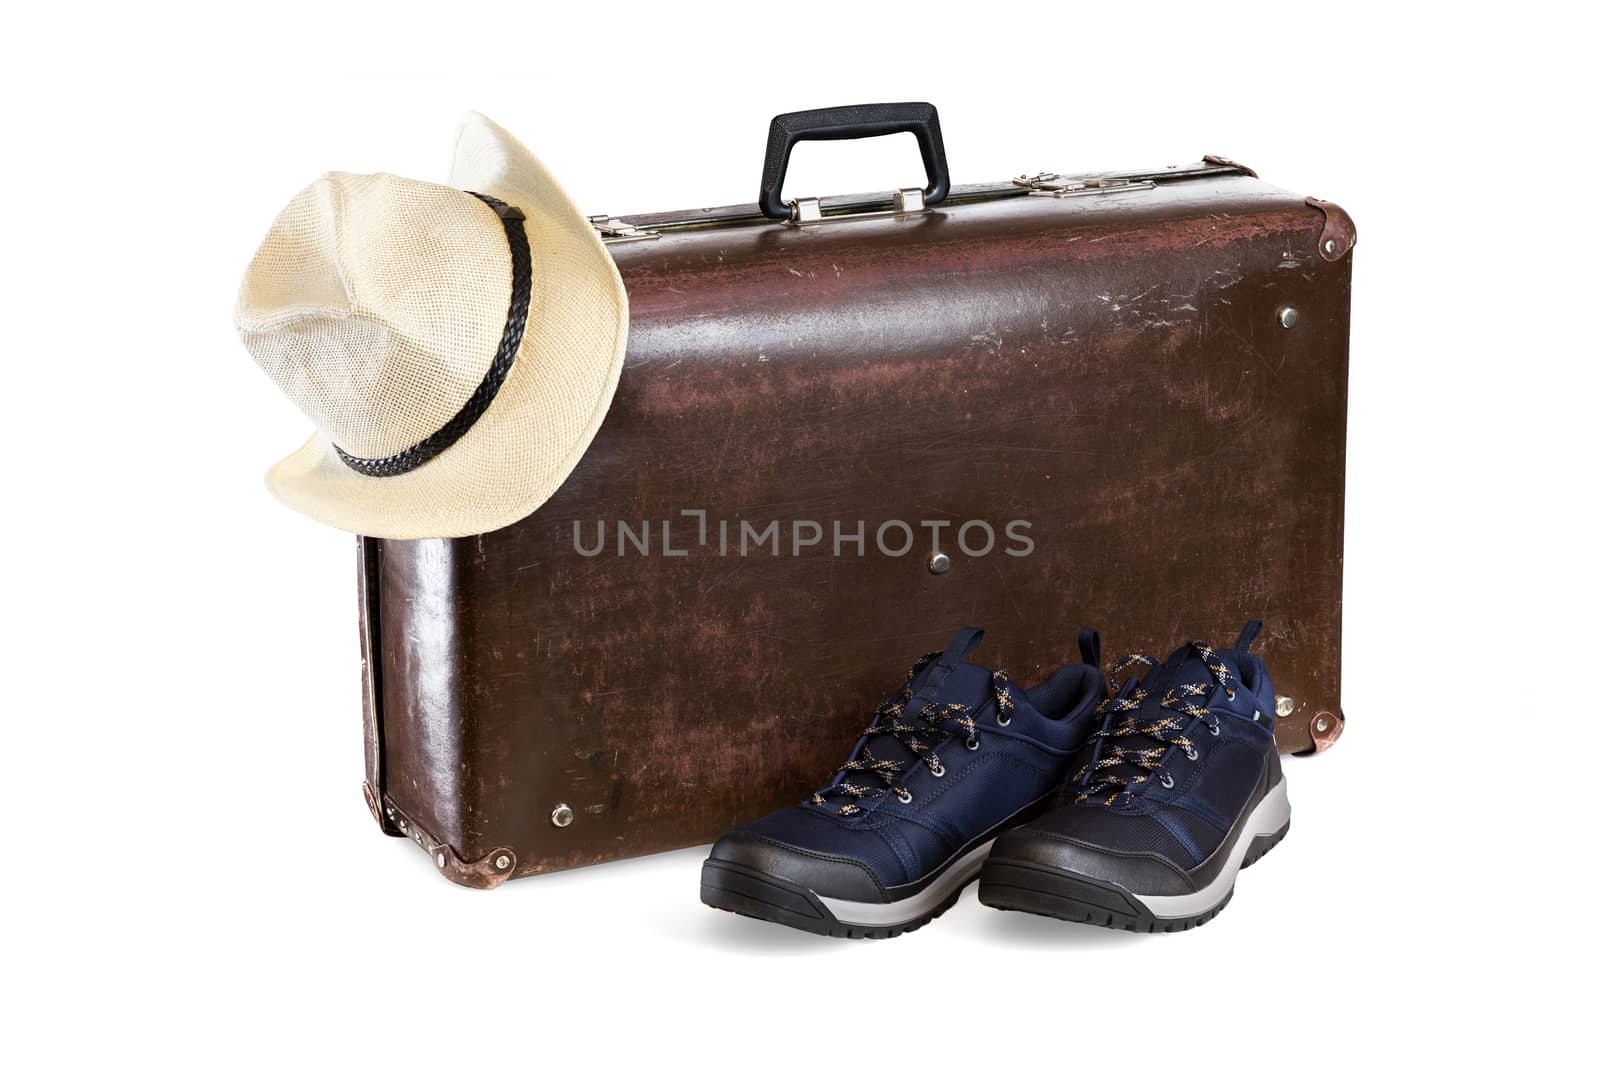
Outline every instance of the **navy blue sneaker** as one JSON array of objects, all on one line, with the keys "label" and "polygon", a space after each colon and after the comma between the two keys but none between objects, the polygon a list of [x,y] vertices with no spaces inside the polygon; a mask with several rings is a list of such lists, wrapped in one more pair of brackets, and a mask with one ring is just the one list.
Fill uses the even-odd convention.
[{"label": "navy blue sneaker", "polygon": [[1122,683],[1101,709],[1092,747],[1063,789],[1058,805],[1032,822],[998,838],[981,873],[980,901],[994,907],[1144,932],[1187,930],[1212,918],[1231,900],[1236,874],[1271,849],[1288,832],[1290,812],[1280,760],[1273,738],[1275,696],[1264,662],[1247,650],[1263,625],[1252,620],[1231,650],[1219,651],[1200,641],[1189,642],[1162,663],[1143,655],[1126,657],[1111,671],[1114,678],[1130,666],[1154,667],[1142,680]]},{"label": "navy blue sneaker", "polygon": [[1095,710],[1106,694],[1097,632],[1085,629],[1079,636],[1084,665],[1064,665],[1042,684],[1023,692],[1004,673],[965,661],[982,640],[982,630],[960,629],[944,651],[919,659],[897,692],[884,701],[831,782],[806,801],[734,829],[717,841],[702,870],[701,900],[713,907],[829,936],[883,938],[917,928],[949,908],[978,873],[995,835],[1034,816],[1052,799],[1093,727]]}]

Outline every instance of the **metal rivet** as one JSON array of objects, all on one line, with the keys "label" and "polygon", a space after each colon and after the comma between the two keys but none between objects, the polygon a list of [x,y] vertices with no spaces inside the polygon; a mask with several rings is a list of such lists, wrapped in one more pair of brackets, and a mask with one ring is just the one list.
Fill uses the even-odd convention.
[{"label": "metal rivet", "polygon": [[1292,715],[1295,710],[1296,706],[1295,702],[1292,697],[1280,695],[1276,697],[1275,706],[1275,713],[1279,716],[1287,716]]},{"label": "metal rivet", "polygon": [[935,574],[941,574],[945,573],[949,570],[951,563],[949,556],[941,551],[931,554],[928,560],[928,567],[931,572]]},{"label": "metal rivet", "polygon": [[510,867],[511,862],[509,857],[502,854],[496,858],[494,866],[501,871],[505,870]]},{"label": "metal rivet", "polygon": [[1323,243],[1323,251],[1329,255],[1333,255],[1337,250],[1339,246],[1334,239],[1330,238]]},{"label": "metal rivet", "polygon": [[394,810],[392,806],[387,806],[385,809],[386,814],[390,817],[394,817]]},{"label": "metal rivet", "polygon": [[551,814],[551,821],[557,828],[564,828],[570,825],[574,819],[574,813],[568,804],[563,802],[556,805]]},{"label": "metal rivet", "polygon": [[442,851],[435,856],[436,865],[441,869],[444,869],[446,865],[446,857]]},{"label": "metal rivet", "polygon": [[1280,326],[1286,329],[1291,329],[1298,323],[1298,311],[1292,307],[1286,306],[1278,309],[1277,318]]},{"label": "metal rivet", "polygon": [[1326,732],[1332,727],[1332,721],[1327,715],[1320,715],[1315,720],[1314,727],[1319,732]]},{"label": "metal rivet", "polygon": [[406,821],[402,819],[398,823],[398,828],[403,832],[407,831],[407,826]]}]

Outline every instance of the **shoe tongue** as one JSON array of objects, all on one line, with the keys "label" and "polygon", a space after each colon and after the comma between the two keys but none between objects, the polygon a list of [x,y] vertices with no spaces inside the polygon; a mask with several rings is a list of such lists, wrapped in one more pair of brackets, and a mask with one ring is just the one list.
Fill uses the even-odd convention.
[{"label": "shoe tongue", "polygon": [[[1186,683],[1213,684],[1216,680],[1210,669],[1192,645],[1186,644],[1149,672],[1141,682],[1141,687],[1151,695],[1145,706],[1161,713],[1159,702],[1169,690]],[[1219,650],[1215,653],[1238,675],[1238,665],[1231,651]]]},{"label": "shoe tongue", "polygon": [[[921,710],[930,705],[957,704],[973,712],[992,694],[992,671],[964,659],[982,643],[983,631],[967,628],[958,632],[942,654],[924,666],[912,680],[912,696],[905,708],[898,713],[900,718],[911,723],[919,723]],[[871,738],[870,746],[875,758],[904,761],[908,765],[919,756],[907,745],[892,735],[882,735]],[[881,780],[869,772],[854,772],[846,779],[857,784],[882,785]]]},{"label": "shoe tongue", "polygon": [[981,645],[984,635],[981,629],[968,627],[960,630],[951,638],[944,651],[918,673],[912,684],[912,698],[902,715],[915,716],[927,704],[956,704],[973,711],[991,696],[993,672],[988,668],[968,662],[967,658]]},{"label": "shoe tongue", "polygon": [[914,716],[927,704],[958,704],[974,711],[990,694],[992,672],[987,668],[967,662],[958,662],[952,670],[937,661],[924,667],[913,682],[913,697],[903,716]]}]

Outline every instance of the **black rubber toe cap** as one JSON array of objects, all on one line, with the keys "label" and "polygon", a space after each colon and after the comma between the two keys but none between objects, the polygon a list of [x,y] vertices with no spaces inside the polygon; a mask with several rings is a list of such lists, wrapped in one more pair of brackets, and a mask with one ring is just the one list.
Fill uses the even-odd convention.
[{"label": "black rubber toe cap", "polygon": [[989,855],[990,863],[1010,861],[1069,872],[1102,882],[1114,884],[1134,894],[1161,896],[1190,894],[1196,889],[1184,873],[1163,857],[1145,853],[1118,853],[1060,834],[1025,826],[1004,833],[996,841]]},{"label": "black rubber toe cap", "polygon": [[878,879],[862,861],[853,858],[809,851],[747,830],[735,830],[723,836],[713,847],[709,860],[729,863],[801,886],[821,896],[876,903],[890,899]]}]

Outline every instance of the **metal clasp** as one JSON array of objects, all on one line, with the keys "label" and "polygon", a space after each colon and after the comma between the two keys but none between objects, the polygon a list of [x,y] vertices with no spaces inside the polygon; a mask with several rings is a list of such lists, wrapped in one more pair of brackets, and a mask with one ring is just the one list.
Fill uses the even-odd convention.
[{"label": "metal clasp", "polygon": [[607,244],[656,239],[660,237],[659,231],[641,229],[620,219],[605,214],[589,215],[588,220]]},{"label": "metal clasp", "polygon": [[1013,184],[1028,190],[1030,195],[1061,197],[1096,195],[1155,188],[1154,181],[1109,177],[1067,177],[1051,172],[1042,172],[1032,176],[1022,176],[1013,179]]},{"label": "metal clasp", "polygon": [[889,210],[855,212],[824,216],[820,198],[799,198],[790,202],[790,225],[803,225],[827,221],[844,221],[856,219],[908,216],[925,212],[926,208],[924,189],[912,187],[897,190],[894,195],[892,206]]}]

